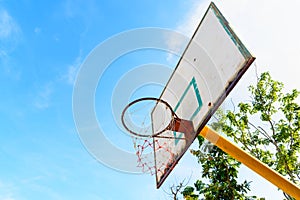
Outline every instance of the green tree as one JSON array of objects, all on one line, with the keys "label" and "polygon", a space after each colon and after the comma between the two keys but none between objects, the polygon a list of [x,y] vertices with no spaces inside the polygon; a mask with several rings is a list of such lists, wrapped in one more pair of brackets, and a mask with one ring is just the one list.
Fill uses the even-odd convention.
[{"label": "green tree", "polygon": [[[193,155],[197,156],[198,160],[202,167],[202,178],[208,179],[208,184],[201,180],[197,180],[194,184],[195,189],[199,194],[196,199],[198,199],[200,195],[204,196],[204,199],[209,200],[223,200],[236,199],[245,200],[256,199],[256,196],[247,196],[247,192],[250,191],[250,182],[246,181],[242,183],[237,183],[238,171],[239,166],[240,167],[241,163],[237,161],[229,155],[225,153],[220,149],[218,147],[207,144],[204,146],[210,150],[206,150],[202,148],[204,140],[200,135],[198,138],[200,150],[191,150]],[[182,193],[185,199],[190,196],[184,194],[185,189]],[[219,124],[213,124],[213,126],[218,125],[219,127]],[[194,190],[189,189],[193,192],[192,194],[194,194]],[[202,153],[206,151],[206,153]]]},{"label": "green tree", "polygon": [[[283,94],[283,84],[272,79],[269,73],[265,71],[258,79],[256,85],[248,87],[252,98],[249,102],[242,102],[232,111],[227,111],[225,114],[220,111],[216,114],[218,120],[210,125],[216,130],[221,131],[228,136],[234,139],[235,142],[242,144],[242,148],[250,153],[287,178],[294,183],[299,185],[300,179],[300,166],[298,158],[300,154],[300,138],[299,134],[300,128],[300,107],[296,101],[300,91],[294,90],[290,93]],[[231,157],[216,147],[212,147],[208,153],[204,153],[200,149],[196,151],[192,150],[193,154],[198,157],[199,162],[202,166],[202,178],[207,178],[210,183],[205,183],[199,180],[193,185],[199,193],[203,195],[205,199],[252,199],[257,198],[245,196],[250,189],[250,182],[246,181],[240,184],[236,181],[240,164]],[[291,200],[294,199],[287,194],[283,193],[285,199]],[[203,138],[198,138],[200,147],[204,142]]]}]

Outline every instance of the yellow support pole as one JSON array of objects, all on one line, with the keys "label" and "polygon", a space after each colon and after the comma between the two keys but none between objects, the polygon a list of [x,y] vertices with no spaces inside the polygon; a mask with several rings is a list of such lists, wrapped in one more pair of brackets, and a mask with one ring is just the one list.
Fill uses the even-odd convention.
[{"label": "yellow support pole", "polygon": [[205,126],[200,133],[200,135],[230,155],[234,158],[242,163],[252,170],[257,173],[276,186],[281,189],[286,193],[298,200],[300,200],[300,188],[296,185],[285,178],[282,175],[275,171],[259,160],[246,152],[239,147],[229,141],[207,126]]}]

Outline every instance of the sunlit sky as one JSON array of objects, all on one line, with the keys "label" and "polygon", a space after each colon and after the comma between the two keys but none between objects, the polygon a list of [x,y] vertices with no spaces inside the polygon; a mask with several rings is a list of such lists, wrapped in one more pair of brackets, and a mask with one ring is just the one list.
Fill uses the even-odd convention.
[{"label": "sunlit sky", "polygon": [[[0,199],[6,200],[73,199],[105,200],[114,199],[171,199],[164,190],[155,190],[155,176],[139,175],[121,172],[110,168],[95,160],[81,142],[74,123],[72,109],[72,94],[75,79],[81,65],[90,52],[100,43],[118,33],[135,28],[152,27],[167,28],[191,36],[202,17],[210,2],[193,0],[145,1],[62,0],[44,1],[22,0],[0,0],[0,90],[1,94],[0,107]],[[286,92],[294,88],[300,89],[300,39],[299,12],[300,2],[296,0],[281,1],[253,0],[215,0],[216,4],[242,41],[256,58],[256,68],[253,66],[233,92],[232,98],[247,98],[247,84],[255,78],[255,71],[261,72],[269,70],[274,79],[284,82]],[[193,155],[187,154],[180,162],[163,187],[167,191],[169,186],[191,177],[190,184],[199,177],[199,166]],[[238,180],[252,180],[251,194],[269,199],[282,199],[282,195],[275,187],[243,166]],[[141,56],[138,61],[130,59],[124,61],[120,64],[141,64],[151,62],[151,57]],[[106,75],[116,79],[131,68],[120,70],[112,68]],[[156,62],[167,63],[170,67],[174,67],[167,54],[160,54]],[[114,131],[115,135],[108,136],[112,143],[127,146],[126,141],[113,141],[118,139],[118,133]],[[114,122],[105,125],[107,131],[116,129]],[[96,113],[100,120],[106,117],[106,113]],[[108,84],[107,91],[111,91],[114,86]],[[101,104],[97,104],[96,108],[101,110]],[[104,94],[104,98],[112,99]],[[102,94],[96,94],[99,99]],[[105,112],[110,112],[108,106]]]}]

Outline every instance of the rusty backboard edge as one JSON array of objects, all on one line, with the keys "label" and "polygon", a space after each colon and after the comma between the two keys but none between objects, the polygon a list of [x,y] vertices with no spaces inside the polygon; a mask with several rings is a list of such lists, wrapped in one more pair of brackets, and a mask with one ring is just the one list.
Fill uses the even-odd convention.
[{"label": "rusty backboard edge", "polygon": [[[250,57],[244,64],[240,71],[238,72],[236,77],[232,80],[224,91],[215,103],[211,109],[205,117],[203,121],[199,127],[198,126],[197,132],[200,133],[210,119],[220,106],[223,102],[225,99],[236,85],[241,78],[255,60],[255,57]],[[198,135],[198,133],[195,137],[195,140]]]}]

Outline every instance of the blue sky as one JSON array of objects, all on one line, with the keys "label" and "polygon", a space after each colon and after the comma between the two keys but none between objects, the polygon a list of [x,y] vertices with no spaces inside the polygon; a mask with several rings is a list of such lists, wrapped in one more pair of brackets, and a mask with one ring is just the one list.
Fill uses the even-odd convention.
[{"label": "blue sky", "polygon": [[[0,114],[1,127],[0,136],[0,199],[6,200],[65,199],[88,199],[92,200],[127,199],[167,199],[167,195],[161,190],[156,190],[154,177],[147,175],[136,175],[117,171],[105,166],[97,161],[90,155],[81,142],[74,124],[72,109],[72,95],[74,82],[80,66],[92,50],[100,43],[118,33],[135,28],[150,27],[160,27],[179,31],[190,36],[209,5],[209,1],[139,1],[133,0],[125,1],[67,0],[60,1],[0,0],[0,89],[1,93]],[[298,75],[300,71],[299,50],[300,45],[299,40],[300,30],[297,20],[300,16],[294,9],[300,4],[296,1],[288,1],[289,3],[243,0],[239,1],[230,0],[215,2],[246,45],[257,58],[258,71],[269,70],[274,77],[286,84],[287,90],[300,87]],[[108,103],[114,85],[120,77],[134,66],[152,62],[162,63],[174,67],[168,58],[168,54],[160,52],[147,52],[143,54],[136,53],[115,62],[116,66],[128,66],[123,68],[112,67],[103,81],[108,84],[105,93],[97,93],[96,98],[101,102],[102,96]],[[241,178],[253,177],[253,194],[264,196],[274,199],[278,196],[277,189],[246,169],[242,169]],[[193,179],[197,178],[197,163],[191,156],[186,155],[165,187],[193,173]],[[98,120],[106,118],[106,112],[110,112],[109,107],[103,107],[99,102],[96,106]],[[239,94],[244,93],[248,81],[253,78],[255,71],[249,70],[248,78],[238,85]],[[116,134],[107,136],[114,144],[127,147],[126,143],[119,141]],[[105,125],[108,131],[118,132],[109,114],[109,123]],[[157,86],[156,91],[160,90],[162,86]]]}]

